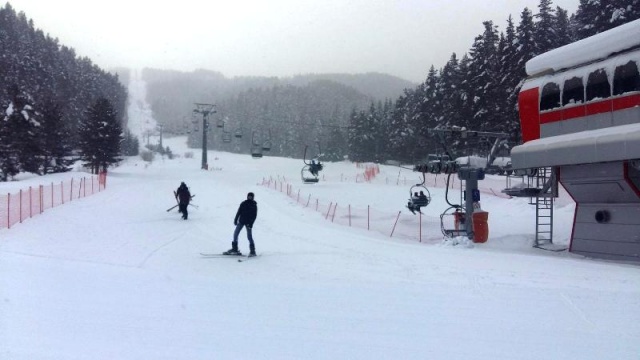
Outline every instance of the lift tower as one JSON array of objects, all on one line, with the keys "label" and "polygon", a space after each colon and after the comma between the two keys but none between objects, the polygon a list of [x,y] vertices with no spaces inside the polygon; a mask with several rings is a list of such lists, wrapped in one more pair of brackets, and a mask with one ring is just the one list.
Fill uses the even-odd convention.
[{"label": "lift tower", "polygon": [[208,170],[207,151],[207,133],[209,126],[208,115],[216,113],[215,106],[214,104],[195,103],[196,108],[192,112],[196,114],[201,114],[203,118],[202,129],[202,162],[201,169]]},{"label": "lift tower", "polygon": [[[440,163],[434,164],[418,165],[414,170],[425,172],[438,173],[442,172],[447,173],[457,172],[459,179],[464,182],[464,196],[465,204],[463,208],[468,217],[465,223],[465,231],[468,238],[474,240],[474,233],[471,215],[474,211],[474,203],[480,202],[480,193],[478,189],[478,181],[484,179],[486,168],[494,161],[500,145],[507,138],[507,134],[495,132],[472,131],[462,127],[453,126],[447,129],[431,129],[429,132],[438,136],[439,141],[445,152],[449,156],[449,160],[445,162],[440,159]],[[466,166],[461,166],[457,164],[450,150],[450,145],[452,136],[463,139],[472,138],[484,138],[489,139],[493,138],[494,142],[487,157],[487,164],[483,167],[477,167],[470,164]]]}]

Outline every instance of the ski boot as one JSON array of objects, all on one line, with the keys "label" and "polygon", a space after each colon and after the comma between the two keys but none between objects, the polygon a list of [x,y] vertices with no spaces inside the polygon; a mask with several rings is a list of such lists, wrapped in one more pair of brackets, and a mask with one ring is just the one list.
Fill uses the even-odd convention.
[{"label": "ski boot", "polygon": [[257,256],[256,252],[255,251],[255,247],[254,245],[250,245],[250,252],[248,256],[249,257],[253,257]]},{"label": "ski boot", "polygon": [[232,242],[232,248],[229,250],[225,252],[223,252],[223,255],[235,255],[240,256],[243,254],[238,250],[237,245],[237,243],[236,242]]}]

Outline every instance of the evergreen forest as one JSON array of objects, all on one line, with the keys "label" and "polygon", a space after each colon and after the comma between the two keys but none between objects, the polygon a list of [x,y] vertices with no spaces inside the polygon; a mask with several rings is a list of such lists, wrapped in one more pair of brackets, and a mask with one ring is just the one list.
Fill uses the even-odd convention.
[{"label": "evergreen forest", "polygon": [[[575,15],[553,4],[551,0],[540,0],[536,9],[523,9],[520,14],[508,15],[506,29],[499,29],[490,19],[484,22],[470,49],[464,54],[451,54],[445,66],[427,68],[424,82],[417,84],[386,74],[307,74],[289,78],[243,77],[228,79],[215,71],[199,70],[191,73],[145,68],[141,76],[147,83],[147,97],[156,118],[166,133],[188,134],[191,147],[201,147],[203,130],[212,149],[248,153],[257,146],[269,144],[271,155],[301,158],[307,146],[311,157],[322,154],[324,160],[382,161],[393,160],[410,163],[422,160],[439,147],[429,130],[457,126],[475,130],[507,133],[510,147],[520,143],[517,96],[524,79],[526,61],[544,52],[640,18],[640,0],[580,0]],[[40,29],[23,12],[17,13],[8,2],[0,11],[0,105],[2,109],[0,128],[0,180],[7,181],[22,171],[41,174],[68,171],[78,159],[93,172],[105,170],[124,156],[137,155],[139,143],[127,130],[127,88],[129,74],[105,71]],[[450,145],[460,155],[482,154],[488,145],[462,139]],[[206,120],[193,112],[195,102],[216,104],[216,112]]]}]

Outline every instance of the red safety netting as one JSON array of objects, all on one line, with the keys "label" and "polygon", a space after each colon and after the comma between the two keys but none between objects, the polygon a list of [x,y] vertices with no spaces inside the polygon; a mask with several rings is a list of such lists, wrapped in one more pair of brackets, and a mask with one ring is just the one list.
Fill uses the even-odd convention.
[{"label": "red safety netting", "polygon": [[419,213],[415,215],[399,212],[382,211],[368,206],[366,208],[354,207],[349,204],[342,204],[315,197],[288,183],[284,178],[278,179],[264,179],[260,185],[282,193],[290,198],[303,208],[317,212],[326,220],[336,224],[378,232],[387,236],[401,239],[414,240],[424,242],[440,242],[443,238],[440,227],[440,219],[432,216],[427,216]]},{"label": "red safety netting", "polygon": [[88,196],[106,189],[106,171],[98,175],[90,176],[77,179],[75,178],[57,183],[52,183],[35,187],[26,188],[14,193],[9,193],[5,195],[0,195],[0,228],[8,228],[27,219],[40,214],[46,210],[80,198]]}]

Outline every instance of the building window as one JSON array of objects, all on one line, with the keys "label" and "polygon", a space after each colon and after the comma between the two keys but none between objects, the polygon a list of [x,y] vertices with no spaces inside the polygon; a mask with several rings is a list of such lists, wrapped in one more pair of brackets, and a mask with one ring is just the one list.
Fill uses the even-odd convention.
[{"label": "building window", "polygon": [[574,77],[564,82],[562,98],[562,103],[563,105],[583,103],[584,101],[584,87],[582,79],[578,77]]},{"label": "building window", "polygon": [[611,89],[610,84],[608,80],[606,71],[603,69],[599,69],[589,74],[587,82],[586,93],[586,100],[589,101],[596,99],[605,99],[611,97]]},{"label": "building window", "polygon": [[616,67],[614,75],[614,95],[619,95],[623,94],[627,92],[640,91],[640,75],[638,71],[637,63],[633,61],[629,61],[627,64]]},{"label": "building window", "polygon": [[540,102],[540,111],[550,110],[561,107],[560,96],[560,88],[559,84],[552,82],[549,83],[545,84],[542,90]]}]

